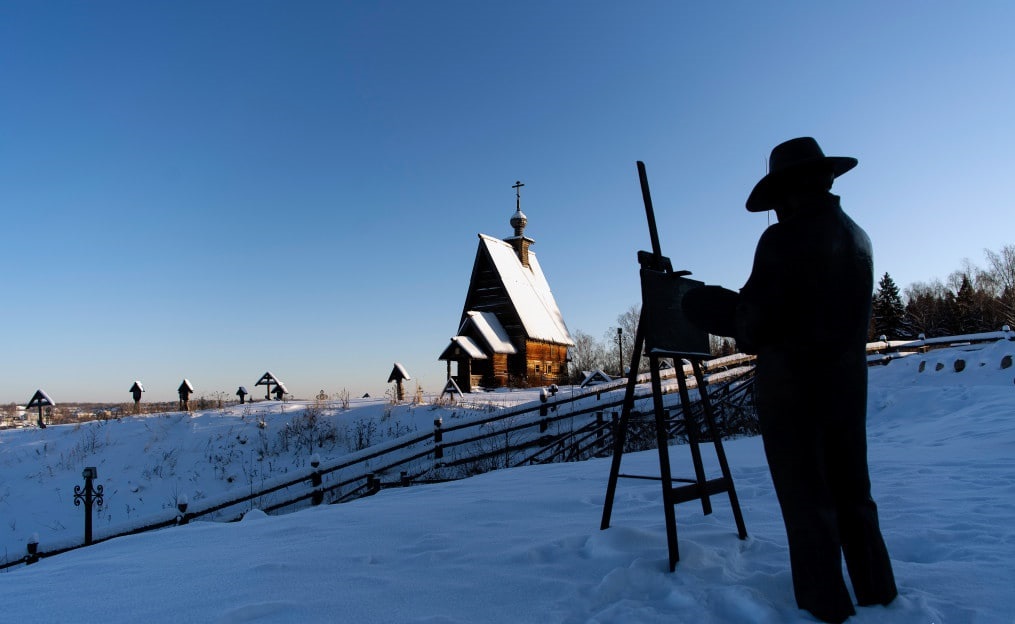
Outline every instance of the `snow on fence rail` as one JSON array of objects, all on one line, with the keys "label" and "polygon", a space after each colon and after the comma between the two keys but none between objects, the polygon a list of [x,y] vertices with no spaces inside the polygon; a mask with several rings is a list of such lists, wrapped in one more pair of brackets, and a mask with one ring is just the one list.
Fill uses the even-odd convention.
[{"label": "snow on fence rail", "polygon": [[888,364],[891,360],[935,349],[966,345],[980,344],[1004,340],[1015,341],[1015,334],[1007,324],[998,331],[929,338],[922,336],[915,340],[881,340],[868,343],[866,347],[868,364]]}]

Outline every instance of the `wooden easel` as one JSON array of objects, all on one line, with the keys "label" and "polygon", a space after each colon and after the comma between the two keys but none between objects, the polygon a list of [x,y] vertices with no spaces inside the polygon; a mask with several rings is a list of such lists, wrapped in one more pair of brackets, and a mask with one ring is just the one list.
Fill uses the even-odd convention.
[{"label": "wooden easel", "polygon": [[[716,425],[702,370],[701,360],[709,358],[708,336],[685,321],[681,306],[684,293],[703,284],[686,278],[687,271],[673,271],[670,260],[661,254],[644,164],[639,161],[638,167],[653,248],[653,253],[638,252],[642,292],[642,313],[637,330],[626,391],[614,442],[614,450],[600,529],[609,528],[617,482],[620,477],[659,480],[662,486],[663,502],[666,523],[670,570],[674,570],[679,557],[674,505],[699,499],[705,516],[712,512],[710,496],[727,491],[740,539],[746,539],[747,533],[719,432]],[[660,477],[619,474],[630,416],[633,408],[639,363],[644,353],[649,359],[653,403],[660,471]],[[683,418],[694,471],[694,479],[672,477],[668,450],[669,438],[659,368],[660,358],[674,358]],[[713,442],[722,476],[711,479],[706,478],[699,445],[699,426],[693,415],[683,359],[689,360],[697,384],[704,421]],[[673,481],[683,484],[674,487]]]}]

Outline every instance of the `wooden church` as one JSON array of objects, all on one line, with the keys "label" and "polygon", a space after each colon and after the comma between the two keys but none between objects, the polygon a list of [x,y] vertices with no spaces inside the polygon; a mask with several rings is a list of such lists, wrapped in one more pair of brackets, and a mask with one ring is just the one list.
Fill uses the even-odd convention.
[{"label": "wooden church", "polygon": [[[447,361],[448,379],[453,378],[464,393],[480,388],[539,386],[566,382],[568,347],[575,346],[536,257],[530,248],[535,242],[524,234],[528,219],[520,210],[520,181],[516,186],[516,210],[510,221],[515,235],[503,240],[481,234],[458,331],[438,359]],[[457,375],[452,375],[452,362],[457,363]]]}]

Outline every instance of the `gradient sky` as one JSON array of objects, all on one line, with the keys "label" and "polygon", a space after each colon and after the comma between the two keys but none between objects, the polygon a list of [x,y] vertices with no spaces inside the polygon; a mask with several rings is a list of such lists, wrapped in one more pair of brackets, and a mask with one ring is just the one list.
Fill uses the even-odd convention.
[{"label": "gradient sky", "polygon": [[900,286],[947,276],[967,258],[982,266],[985,250],[1015,243],[1015,213],[1008,189],[1015,173],[1014,3],[1008,2],[465,2],[40,2],[25,0],[0,3],[0,204],[4,214],[1,401],[25,403],[40,386],[56,401],[127,401],[134,378],[147,384],[146,400],[171,399],[184,376],[203,394],[234,391],[270,370],[301,398],[319,391],[382,394],[393,362],[400,361],[427,391],[440,391],[446,366],[436,359],[456,330],[480,233],[509,236],[515,180],[523,180],[522,203],[536,251],[569,327],[600,337],[639,299],[636,251],[650,248],[634,161],[646,161],[664,253],[700,280],[739,288],[749,274],[754,247],[769,218],[743,209],[773,145],[794,136],[814,135],[828,154],[855,156],[861,165],[835,183],[845,209],[873,238],[877,275],[888,271]]}]

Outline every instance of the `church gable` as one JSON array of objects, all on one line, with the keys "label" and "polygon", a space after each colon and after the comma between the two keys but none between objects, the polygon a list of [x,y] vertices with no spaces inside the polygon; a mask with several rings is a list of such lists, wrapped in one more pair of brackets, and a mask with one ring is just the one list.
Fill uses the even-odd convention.
[{"label": "church gable", "polygon": [[465,325],[470,311],[491,314],[497,318],[513,345],[523,344],[526,336],[522,322],[511,302],[511,298],[487,249],[481,240],[477,253],[459,325]]}]

